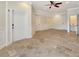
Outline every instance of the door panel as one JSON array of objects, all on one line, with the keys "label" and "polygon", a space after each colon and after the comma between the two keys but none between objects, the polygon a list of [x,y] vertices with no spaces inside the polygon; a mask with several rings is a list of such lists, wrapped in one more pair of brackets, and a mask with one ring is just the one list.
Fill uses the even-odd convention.
[{"label": "door panel", "polygon": [[14,36],[13,34],[14,37],[14,41],[20,40],[25,38],[26,36],[26,32],[27,30],[26,25],[27,21],[26,23],[27,18],[26,20],[27,17],[26,16],[27,13],[25,11],[21,10],[14,10],[14,32],[13,30]]}]

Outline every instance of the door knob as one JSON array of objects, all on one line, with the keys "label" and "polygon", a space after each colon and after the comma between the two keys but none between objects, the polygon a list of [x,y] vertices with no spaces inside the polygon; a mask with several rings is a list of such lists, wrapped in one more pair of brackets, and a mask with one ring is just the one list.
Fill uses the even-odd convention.
[{"label": "door knob", "polygon": [[14,29],[14,24],[12,24],[12,29]]},{"label": "door knob", "polygon": [[14,24],[11,25],[14,26]]}]

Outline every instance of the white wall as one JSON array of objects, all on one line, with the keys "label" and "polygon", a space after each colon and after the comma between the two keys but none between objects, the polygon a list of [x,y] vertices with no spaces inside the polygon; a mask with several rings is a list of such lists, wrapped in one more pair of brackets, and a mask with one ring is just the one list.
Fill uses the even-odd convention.
[{"label": "white wall", "polygon": [[67,13],[65,12],[59,13],[45,14],[41,13],[43,12],[35,12],[33,15],[33,19],[32,19],[34,23],[34,24],[33,28],[37,31],[42,30],[52,29],[56,29],[67,30]]},{"label": "white wall", "polygon": [[55,13],[52,18],[53,19],[52,28],[56,29],[67,30],[67,13],[65,12],[61,12],[63,13]]},{"label": "white wall", "polygon": [[6,12],[5,13],[6,8],[5,4],[6,5],[5,3],[7,2],[4,2],[0,1],[0,48],[1,48],[6,44],[5,33],[5,22],[6,16],[5,18]]},{"label": "white wall", "polygon": [[50,25],[51,25],[50,20],[51,20],[50,17],[46,16],[38,15],[34,15],[33,13],[33,20],[34,24],[33,29],[34,27],[35,31],[44,30],[49,29]]}]

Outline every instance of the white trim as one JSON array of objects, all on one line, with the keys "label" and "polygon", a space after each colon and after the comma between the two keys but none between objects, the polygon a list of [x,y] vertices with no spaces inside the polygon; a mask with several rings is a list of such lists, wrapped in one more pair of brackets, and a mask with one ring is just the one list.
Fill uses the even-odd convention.
[{"label": "white trim", "polygon": [[67,11],[67,32],[70,32],[70,27],[69,23],[70,23],[69,19],[69,15]]},{"label": "white trim", "polygon": [[7,5],[8,4],[6,0],[6,11],[5,9],[6,13],[5,16],[6,14],[5,26],[5,35],[6,33],[5,37],[6,41],[6,47],[8,45],[7,40],[8,42],[8,22],[7,13],[8,15],[7,8],[8,8]]}]

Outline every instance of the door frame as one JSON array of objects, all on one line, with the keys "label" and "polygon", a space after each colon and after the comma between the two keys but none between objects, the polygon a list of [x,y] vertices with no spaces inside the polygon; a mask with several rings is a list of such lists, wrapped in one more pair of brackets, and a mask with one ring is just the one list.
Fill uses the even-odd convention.
[{"label": "door frame", "polygon": [[12,9],[8,9],[7,7],[6,12],[6,45],[7,45],[11,44],[13,39],[12,38],[12,17],[8,17],[11,16],[12,16]]}]

